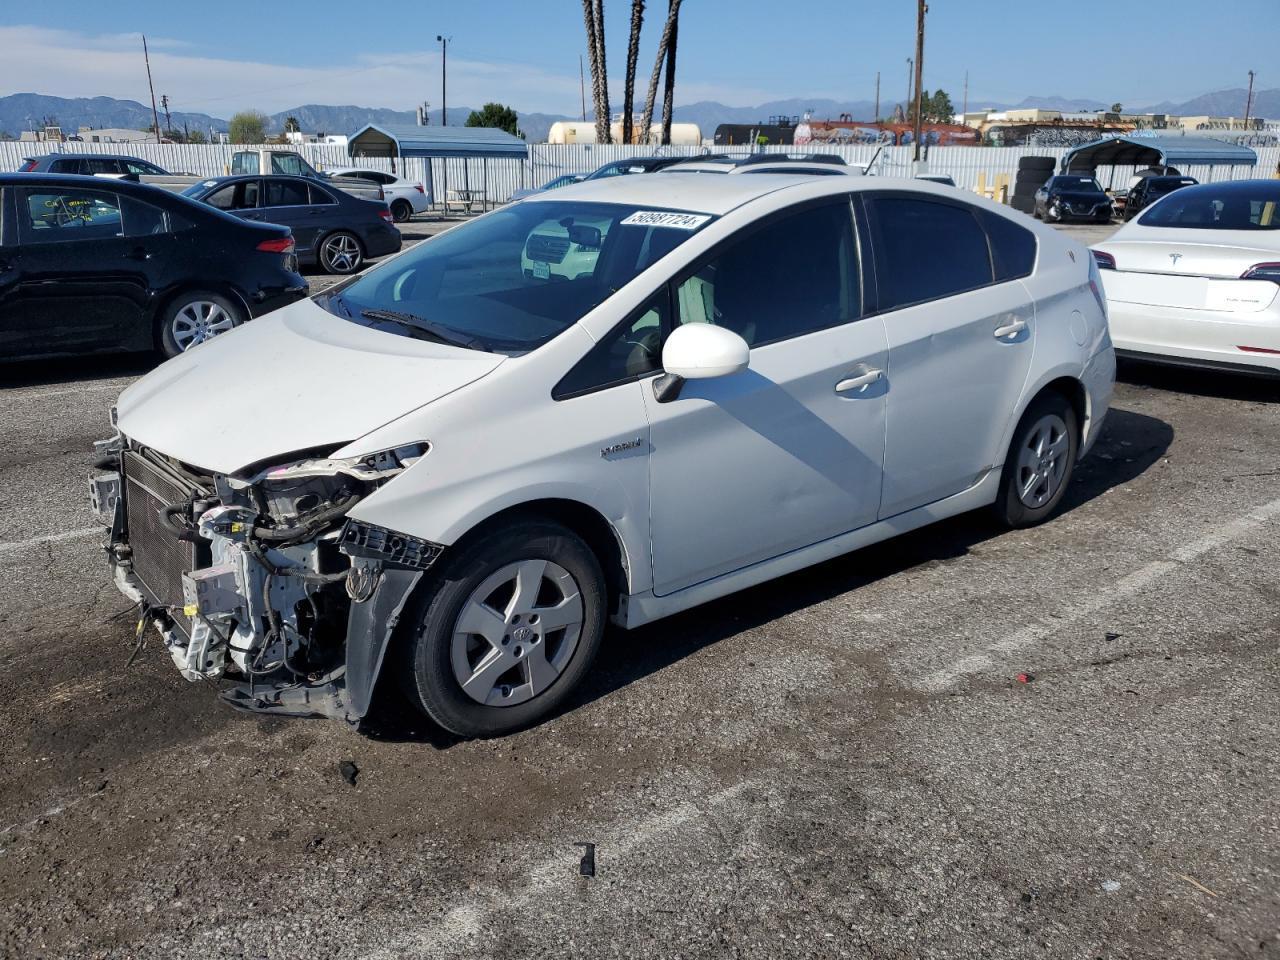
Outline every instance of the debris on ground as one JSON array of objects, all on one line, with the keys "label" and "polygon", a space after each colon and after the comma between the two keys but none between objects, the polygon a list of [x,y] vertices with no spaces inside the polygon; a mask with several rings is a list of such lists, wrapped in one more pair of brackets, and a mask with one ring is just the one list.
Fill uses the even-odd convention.
[{"label": "debris on ground", "polygon": [[1120,889],[1121,885],[1118,881],[1112,880],[1106,880],[1101,885],[1102,889],[1107,892],[1114,892]]},{"label": "debris on ground", "polygon": [[1113,632],[1105,632],[1105,638],[1106,642],[1112,642],[1122,637],[1122,634]]},{"label": "debris on ground", "polygon": [[1019,673],[1016,678],[1017,682],[1024,684],[1031,683],[1035,678],[1033,674],[1023,672],[1025,673]]},{"label": "debris on ground", "polygon": [[343,760],[338,765],[338,769],[342,777],[350,786],[355,786],[359,770],[355,763],[350,760]]},{"label": "debris on ground", "polygon": [[583,848],[584,852],[579,865],[579,872],[582,877],[595,877],[595,844],[590,842],[575,843],[576,847]]}]

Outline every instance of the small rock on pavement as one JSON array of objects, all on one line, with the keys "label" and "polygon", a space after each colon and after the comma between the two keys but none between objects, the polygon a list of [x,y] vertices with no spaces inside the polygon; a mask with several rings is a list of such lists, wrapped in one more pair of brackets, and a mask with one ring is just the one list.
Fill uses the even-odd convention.
[{"label": "small rock on pavement", "polygon": [[1112,880],[1106,880],[1101,885],[1102,889],[1107,892],[1114,892],[1120,889],[1121,885],[1118,881]]},{"label": "small rock on pavement", "polygon": [[350,760],[343,760],[338,765],[338,769],[342,777],[350,786],[355,786],[359,770],[355,763]]}]

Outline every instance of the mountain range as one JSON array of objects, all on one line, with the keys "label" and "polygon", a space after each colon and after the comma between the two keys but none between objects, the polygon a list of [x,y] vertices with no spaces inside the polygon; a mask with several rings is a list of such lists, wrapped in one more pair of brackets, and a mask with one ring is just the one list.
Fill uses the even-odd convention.
[{"label": "mountain range", "polygon": [[[69,99],[32,93],[21,93],[0,97],[0,131],[13,135],[46,117],[56,117],[66,132],[80,127],[145,129],[152,124],[151,107],[135,101],[102,97]],[[732,107],[713,101],[701,101],[674,107],[673,120],[698,124],[707,138],[720,123],[757,123],[774,116],[799,116],[807,112],[821,118],[850,114],[857,119],[870,119],[875,113],[875,103],[869,100],[837,100],[818,98],[792,98],[746,107]],[[271,130],[281,130],[287,117],[295,117],[305,132],[350,133],[367,123],[415,124],[415,112],[370,107],[305,104],[269,116]],[[1241,88],[1208,93],[1184,102],[1165,101],[1147,106],[1125,104],[1126,111],[1192,115],[1243,116],[1247,91]],[[969,106],[974,109],[1038,108],[1077,111],[1105,110],[1111,105],[1100,101],[1052,96],[1030,96],[1015,104],[971,100]],[[171,114],[172,128],[226,131],[227,120],[202,113],[176,111]],[[577,117],[538,113],[521,113],[519,125],[530,142],[544,141],[552,122]],[[1253,116],[1280,118],[1280,89],[1255,91]],[[454,124],[463,123],[473,108],[465,106],[449,107],[449,120]],[[881,103],[881,114],[889,114],[895,101],[887,98]],[[440,110],[431,111],[431,124],[440,123]]]}]

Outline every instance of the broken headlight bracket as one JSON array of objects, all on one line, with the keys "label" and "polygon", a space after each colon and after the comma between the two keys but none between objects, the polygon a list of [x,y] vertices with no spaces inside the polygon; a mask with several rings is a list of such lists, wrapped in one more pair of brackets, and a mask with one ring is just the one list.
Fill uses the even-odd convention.
[{"label": "broken headlight bracket", "polygon": [[442,545],[374,525],[348,519],[341,532],[338,544],[340,551],[352,559],[352,567],[347,584],[348,595],[354,600],[362,602],[371,596],[376,586],[383,566],[422,571],[429,569],[445,549]]}]

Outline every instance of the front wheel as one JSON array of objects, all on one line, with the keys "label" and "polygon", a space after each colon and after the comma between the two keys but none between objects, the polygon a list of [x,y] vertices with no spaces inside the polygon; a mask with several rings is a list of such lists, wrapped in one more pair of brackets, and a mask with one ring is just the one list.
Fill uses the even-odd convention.
[{"label": "front wheel", "polygon": [[351,274],[357,272],[363,263],[364,255],[359,239],[352,233],[345,231],[340,231],[325,237],[320,248],[320,264],[325,271],[332,274]]},{"label": "front wheel", "polygon": [[1079,426],[1074,408],[1065,397],[1055,393],[1040,397],[1029,407],[1016,428],[1006,461],[995,506],[996,513],[1002,523],[1011,528],[1031,527],[1049,519],[1064,497],[1072,476],[1079,442]]},{"label": "front wheel", "polygon": [[223,295],[206,291],[194,291],[177,296],[164,310],[160,318],[158,342],[162,352],[168,357],[174,357],[192,347],[241,324],[245,319],[242,310],[230,299]]},{"label": "front wheel", "polygon": [[440,577],[416,611],[417,626],[409,649],[406,687],[423,711],[443,728],[463,737],[492,737],[514,732],[545,717],[560,705],[585,675],[599,648],[605,626],[607,594],[600,564],[588,546],[569,529],[547,521],[522,521],[470,545],[446,563]]}]

